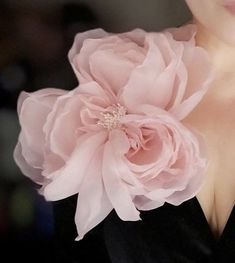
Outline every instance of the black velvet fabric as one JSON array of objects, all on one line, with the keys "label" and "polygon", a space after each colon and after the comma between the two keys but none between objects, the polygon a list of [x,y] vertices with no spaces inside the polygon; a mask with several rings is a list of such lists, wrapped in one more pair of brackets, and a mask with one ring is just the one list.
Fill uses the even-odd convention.
[{"label": "black velvet fabric", "polygon": [[56,262],[77,262],[81,263],[85,262],[120,263],[204,263],[227,262],[231,263],[235,262],[235,208],[232,212],[221,237],[217,240],[212,233],[198,201],[195,197],[178,206],[167,204],[159,208],[149,211],[141,211],[141,216],[142,220],[133,222],[120,220],[114,209],[103,222],[86,234],[83,240],[79,241],[74,241],[76,235],[76,229],[74,223],[74,217],[76,205],[76,197],[72,197],[55,203],[54,208],[57,249],[58,258]]}]

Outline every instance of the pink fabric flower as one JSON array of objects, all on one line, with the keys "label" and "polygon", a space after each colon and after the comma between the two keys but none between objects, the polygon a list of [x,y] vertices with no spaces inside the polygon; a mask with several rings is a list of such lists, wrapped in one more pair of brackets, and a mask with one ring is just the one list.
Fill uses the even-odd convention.
[{"label": "pink fabric flower", "polygon": [[161,206],[166,202],[177,205],[195,196],[201,185],[207,164],[202,140],[198,134],[181,122],[198,104],[207,90],[212,77],[210,64],[206,53],[201,47],[196,47],[194,38],[196,30],[193,24],[176,29],[170,29],[160,33],[152,32],[148,33],[140,29],[120,34],[110,34],[100,29],[85,32],[77,35],[74,44],[69,53],[69,59],[81,85],[70,91],[49,88],[31,93],[21,92],[18,103],[18,113],[22,130],[14,153],[15,161],[25,175],[42,185],[40,191],[48,201],[58,200],[79,193],[75,218],[79,239],[99,223],[114,209],[122,220],[140,220],[139,210],[150,210]]}]

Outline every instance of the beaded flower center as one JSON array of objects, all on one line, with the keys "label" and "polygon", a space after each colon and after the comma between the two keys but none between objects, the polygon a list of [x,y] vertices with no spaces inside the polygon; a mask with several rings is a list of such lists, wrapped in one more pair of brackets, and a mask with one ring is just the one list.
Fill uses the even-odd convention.
[{"label": "beaded flower center", "polygon": [[101,117],[100,120],[96,123],[106,129],[110,130],[121,127],[120,121],[123,116],[125,116],[127,111],[126,111],[125,107],[124,107],[118,103],[118,104],[115,105],[115,104],[110,107],[109,108],[106,113],[103,112],[101,113]]}]

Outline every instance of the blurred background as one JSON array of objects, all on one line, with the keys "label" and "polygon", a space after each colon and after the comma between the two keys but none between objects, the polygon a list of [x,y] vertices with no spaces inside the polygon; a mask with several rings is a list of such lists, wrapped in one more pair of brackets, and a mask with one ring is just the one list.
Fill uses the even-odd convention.
[{"label": "blurred background", "polygon": [[[17,252],[18,260],[23,259],[25,263],[30,250],[36,256],[33,262],[53,262],[53,217],[52,204],[44,200],[42,196],[38,195],[36,185],[22,175],[14,163],[12,155],[16,144],[20,129],[16,113],[17,97],[22,90],[33,91],[47,87],[55,87],[69,90],[74,88],[77,83],[67,59],[67,54],[72,44],[75,34],[92,28],[101,27],[110,32],[120,32],[130,30],[139,27],[149,31],[158,31],[170,26],[178,26],[190,19],[190,14],[183,0],[86,0],[80,1],[50,0],[0,0],[0,244],[3,252],[5,247],[7,262],[11,262],[11,256]],[[12,254],[7,253],[8,249],[12,250]]]}]

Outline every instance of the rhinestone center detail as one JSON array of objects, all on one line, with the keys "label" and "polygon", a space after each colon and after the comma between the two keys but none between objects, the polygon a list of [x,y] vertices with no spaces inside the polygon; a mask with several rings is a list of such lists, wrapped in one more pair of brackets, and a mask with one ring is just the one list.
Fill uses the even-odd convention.
[{"label": "rhinestone center detail", "polygon": [[108,112],[104,113],[105,112],[100,113],[101,115],[101,117],[100,120],[96,123],[106,129],[111,130],[116,128],[120,128],[121,126],[120,122],[121,118],[125,116],[127,111],[124,106],[123,106],[118,103],[118,104],[110,106],[108,109],[105,110]]}]

